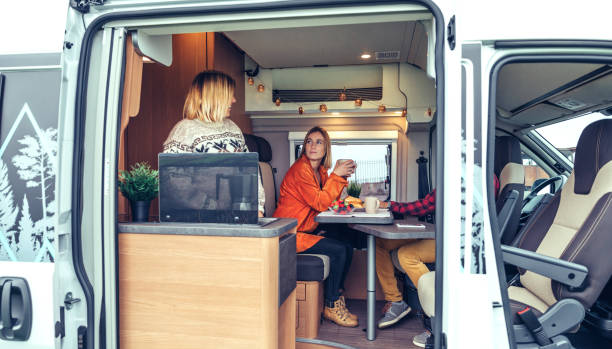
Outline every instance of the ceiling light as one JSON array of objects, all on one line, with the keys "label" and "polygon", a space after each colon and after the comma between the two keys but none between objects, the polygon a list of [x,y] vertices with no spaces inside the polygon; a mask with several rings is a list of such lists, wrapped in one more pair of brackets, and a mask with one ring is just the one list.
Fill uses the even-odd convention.
[{"label": "ceiling light", "polygon": [[371,57],[371,55],[367,53],[365,53],[360,56],[362,60],[363,59],[370,59]]}]

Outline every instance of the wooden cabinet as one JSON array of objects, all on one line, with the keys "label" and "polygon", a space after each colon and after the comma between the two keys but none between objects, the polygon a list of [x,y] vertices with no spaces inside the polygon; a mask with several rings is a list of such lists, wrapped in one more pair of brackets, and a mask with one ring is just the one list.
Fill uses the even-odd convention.
[{"label": "wooden cabinet", "polygon": [[295,290],[287,299],[279,312],[278,295],[278,237],[265,238],[121,233],[118,238],[119,252],[119,297],[120,345],[122,349],[141,348],[155,349],[180,348],[223,348],[276,349],[281,342],[282,349],[295,347]]}]

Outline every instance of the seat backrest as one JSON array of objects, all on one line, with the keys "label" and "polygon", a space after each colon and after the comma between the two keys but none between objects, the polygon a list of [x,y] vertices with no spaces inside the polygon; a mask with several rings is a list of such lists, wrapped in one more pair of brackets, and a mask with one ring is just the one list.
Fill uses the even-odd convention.
[{"label": "seat backrest", "polygon": [[551,202],[538,213],[537,221],[525,227],[523,235],[518,242],[518,247],[583,265],[588,268],[588,276],[583,286],[578,289],[573,289],[545,277],[522,269],[520,279],[523,286],[549,305],[553,304],[563,298],[578,299],[587,310],[593,304],[610,278],[612,271],[612,260],[609,255],[612,244],[612,118],[594,122],[583,130],[576,148],[574,169],[562,190],[556,194]]},{"label": "seat backrest", "polygon": [[495,150],[495,154],[494,171],[498,178],[500,183],[500,192],[496,204],[497,215],[499,214],[513,191],[517,191],[519,200],[514,204],[507,220],[507,224],[502,234],[501,238],[502,244],[509,244],[513,239],[517,232],[519,224],[521,211],[521,203],[525,190],[524,181],[524,168],[522,162],[519,139],[509,136],[496,137]]},{"label": "seat backrest", "polygon": [[259,166],[262,183],[265,193],[265,198],[264,215],[271,218],[276,208],[276,188],[274,170],[269,162],[272,160],[272,150],[270,145],[264,138],[257,136],[248,134],[244,134],[246,144],[249,151],[259,153]]}]

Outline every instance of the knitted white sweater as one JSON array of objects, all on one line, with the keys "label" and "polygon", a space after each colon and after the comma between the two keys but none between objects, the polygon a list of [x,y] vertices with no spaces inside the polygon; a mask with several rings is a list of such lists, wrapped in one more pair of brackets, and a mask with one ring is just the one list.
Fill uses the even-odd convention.
[{"label": "knitted white sweater", "polygon": [[[248,152],[243,135],[239,127],[227,117],[221,122],[204,122],[197,119],[190,120],[184,119],[176,124],[170,132],[163,145],[163,153],[172,153],[205,152],[211,153],[226,152]],[[258,174],[259,185],[258,186],[258,207],[259,211],[263,212],[265,203],[265,194],[260,175]]]}]

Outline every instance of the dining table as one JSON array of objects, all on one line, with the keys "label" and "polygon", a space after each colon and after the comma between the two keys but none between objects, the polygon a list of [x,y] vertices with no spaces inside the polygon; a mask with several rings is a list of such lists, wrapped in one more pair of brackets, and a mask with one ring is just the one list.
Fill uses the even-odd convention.
[{"label": "dining table", "polygon": [[435,225],[425,222],[419,221],[417,217],[409,216],[402,219],[394,219],[392,213],[387,209],[379,209],[373,213],[367,213],[363,210],[356,209],[352,212],[345,214],[341,214],[330,211],[323,211],[315,217],[315,221],[322,223],[346,223],[348,227],[365,233],[367,237],[367,275],[366,288],[367,292],[366,301],[367,305],[366,326],[366,339],[375,341],[376,333],[375,319],[376,313],[375,307],[376,301],[375,281],[376,269],[376,248],[375,241],[376,237],[386,239],[431,239],[435,237]]}]

